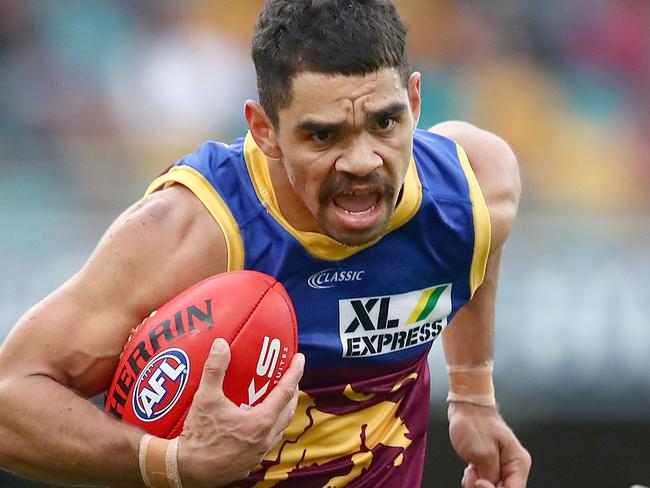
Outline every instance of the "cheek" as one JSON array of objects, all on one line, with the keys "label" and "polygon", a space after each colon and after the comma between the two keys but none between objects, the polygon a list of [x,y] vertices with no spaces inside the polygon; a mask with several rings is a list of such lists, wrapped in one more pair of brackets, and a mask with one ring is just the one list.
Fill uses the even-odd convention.
[{"label": "cheek", "polygon": [[319,196],[324,183],[327,177],[327,173],[316,171],[312,171],[305,174],[305,178],[303,182],[303,196],[308,206],[313,210],[317,208],[320,200]]},{"label": "cheek", "polygon": [[322,164],[318,161],[305,161],[298,164],[292,164],[287,166],[287,174],[291,185],[295,193],[310,207],[317,201],[319,192],[327,173]]},{"label": "cheek", "polygon": [[404,138],[400,133],[400,137],[392,140],[390,142],[384,149],[384,160],[387,172],[390,174],[391,178],[398,182],[404,177],[408,168],[412,154],[412,136],[406,133]]}]

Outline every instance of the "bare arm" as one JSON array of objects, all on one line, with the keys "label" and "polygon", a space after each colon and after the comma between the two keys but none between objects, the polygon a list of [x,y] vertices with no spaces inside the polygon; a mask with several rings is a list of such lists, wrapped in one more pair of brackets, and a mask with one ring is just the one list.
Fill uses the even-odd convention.
[{"label": "bare arm", "polygon": [[26,313],[15,326],[0,350],[0,466],[23,476],[64,483],[141,485],[137,456],[141,432],[108,416],[84,399],[104,391],[110,383],[119,355],[131,329],[152,311],[195,282],[225,269],[227,256],[224,238],[199,201],[180,185],[156,193],[131,207],[110,227],[83,268],[65,284]]},{"label": "bare arm", "polygon": [[[472,299],[459,311],[450,325],[443,334],[443,345],[448,365],[484,365],[492,360],[495,305],[500,263],[503,246],[515,220],[521,188],[517,161],[512,151],[502,139],[495,135],[463,122],[447,122],[434,126],[431,130],[453,139],[464,148],[480,186],[487,205],[491,221],[492,239],[483,283],[476,291]],[[529,455],[499,415],[495,407],[484,407],[462,402],[450,402],[448,413],[450,425],[450,437],[456,450],[469,464],[463,483],[464,488],[486,487],[501,480],[506,488],[524,488],[531,463]]]},{"label": "bare arm", "polygon": [[443,335],[445,353],[448,364],[479,364],[492,359],[493,349],[493,333],[494,313],[500,260],[503,246],[515,220],[521,188],[517,161],[512,151],[502,139],[495,135],[477,128],[467,123],[452,121],[436,125],[431,130],[454,140],[464,148],[480,186],[488,208],[491,224],[492,236],[489,255],[483,284],[478,288],[470,302],[460,310]]}]

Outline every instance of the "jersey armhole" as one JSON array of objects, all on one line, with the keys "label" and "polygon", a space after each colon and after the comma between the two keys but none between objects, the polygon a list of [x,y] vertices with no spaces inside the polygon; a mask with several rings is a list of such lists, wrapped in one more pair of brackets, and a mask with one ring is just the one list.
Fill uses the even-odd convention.
[{"label": "jersey armhole", "polygon": [[188,165],[180,165],[172,168],[167,172],[156,178],[148,187],[145,193],[146,196],[164,187],[174,184],[182,184],[195,194],[210,213],[222,231],[226,242],[228,261],[228,271],[241,270],[244,266],[244,247],[239,227],[229,208],[216,190],[200,172]]},{"label": "jersey armhole", "polygon": [[482,284],[485,274],[491,239],[491,224],[488,209],[484,197],[477,180],[466,153],[460,145],[456,143],[456,148],[459,160],[466,177],[469,188],[469,194],[472,206],[474,229],[474,246],[469,280],[471,297],[478,288]]}]

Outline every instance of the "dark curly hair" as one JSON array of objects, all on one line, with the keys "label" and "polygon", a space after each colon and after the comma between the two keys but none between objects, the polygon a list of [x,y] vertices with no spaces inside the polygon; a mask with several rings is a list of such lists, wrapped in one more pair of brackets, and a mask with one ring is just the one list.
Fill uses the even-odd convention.
[{"label": "dark curly hair", "polygon": [[278,111],[290,105],[292,98],[292,82],[297,73],[303,71],[349,75],[363,75],[375,72],[383,68],[397,68],[403,83],[406,87],[410,74],[410,63],[406,49],[406,28],[395,6],[388,0],[269,0],[259,15],[254,31],[252,43],[252,55],[256,70],[260,103],[276,128],[278,123]]}]

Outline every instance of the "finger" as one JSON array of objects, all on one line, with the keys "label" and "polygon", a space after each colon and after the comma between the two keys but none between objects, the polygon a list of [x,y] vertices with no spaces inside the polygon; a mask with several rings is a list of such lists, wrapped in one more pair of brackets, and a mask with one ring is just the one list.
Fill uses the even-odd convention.
[{"label": "finger", "polygon": [[279,433],[272,437],[272,442],[270,442],[268,449],[264,452],[263,458],[267,458],[268,455],[274,451],[283,440],[283,437],[281,433]]},{"label": "finger", "polygon": [[502,478],[501,473],[501,463],[504,453],[500,451],[497,443],[488,442],[484,442],[474,445],[473,451],[467,458],[471,462],[478,473],[478,479],[482,479],[488,481],[494,485]]},{"label": "finger", "polygon": [[504,481],[503,488],[526,488],[527,484],[527,478],[528,478],[527,474],[517,473],[507,477]]},{"label": "finger", "polygon": [[495,484],[500,478],[500,463],[498,451],[487,450],[483,452],[477,453],[472,457],[472,462],[478,473],[479,479],[485,480]]},{"label": "finger", "polygon": [[[512,446],[511,452],[503,455],[506,461],[501,470],[501,477],[503,481],[504,488],[526,488],[528,476],[531,468],[532,460],[529,453],[518,442]],[[508,457],[512,457],[510,461],[507,461]]]},{"label": "finger", "polygon": [[503,484],[504,488],[526,488],[527,485],[528,473],[529,470],[522,465],[516,469],[504,469]]},{"label": "finger", "polygon": [[478,488],[495,488],[495,485],[488,481],[489,480],[480,479],[475,483],[475,487]]},{"label": "finger", "polygon": [[461,482],[461,486],[464,488],[475,488],[475,483],[478,479],[478,474],[474,466],[471,463],[465,468]]},{"label": "finger", "polygon": [[202,376],[197,392],[197,396],[203,394],[207,394],[214,396],[226,398],[223,392],[223,380],[230,361],[230,351],[228,343],[224,339],[218,338],[213,343],[208,357],[204,365]]},{"label": "finger", "polygon": [[273,429],[273,433],[282,433],[289,425],[291,421],[295,415],[297,405],[299,397],[299,390],[297,387],[293,396],[290,401],[282,411],[278,417],[278,418]]},{"label": "finger", "polygon": [[278,418],[285,407],[292,401],[303,373],[305,359],[303,354],[297,353],[293,358],[290,366],[278,383],[263,401],[253,409],[258,410],[265,415],[269,415],[273,418]]}]

